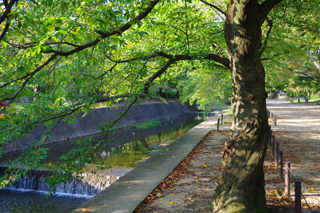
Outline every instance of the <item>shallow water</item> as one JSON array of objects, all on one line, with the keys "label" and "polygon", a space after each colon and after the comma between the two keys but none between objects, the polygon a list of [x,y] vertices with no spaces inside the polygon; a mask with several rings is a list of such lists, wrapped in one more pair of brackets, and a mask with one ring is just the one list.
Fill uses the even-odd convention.
[{"label": "shallow water", "polygon": [[[101,174],[120,176],[124,175],[145,159],[151,156],[153,152],[156,152],[160,150],[188,131],[188,130],[201,122],[200,120],[193,116],[188,116],[184,115],[173,118],[164,119],[159,126],[152,127],[148,129],[140,130],[129,128],[120,129],[110,136],[110,140],[104,150],[102,150],[93,156],[93,164],[88,165],[85,171],[90,172],[94,171]],[[49,212],[69,212],[79,206],[87,200],[91,198],[90,196],[86,197],[64,196],[55,195],[45,199],[43,191],[42,193],[31,191],[14,191],[6,189],[4,190],[0,190],[0,212],[32,212],[36,213]],[[61,154],[61,150],[67,150],[73,147],[70,143],[62,143],[49,145],[50,149],[47,161],[51,162],[59,159],[56,159],[57,154]],[[95,170],[96,165],[95,162],[100,161],[102,152],[106,154],[103,159],[106,165],[111,165],[113,168],[105,171],[99,171]]]},{"label": "shallow water", "polygon": [[42,213],[69,212],[79,206],[91,197],[85,197],[61,196],[57,195],[51,196],[47,199],[44,197],[44,193],[38,193],[30,191],[15,191],[4,189],[0,191],[0,212],[3,213],[7,212],[18,213]]}]

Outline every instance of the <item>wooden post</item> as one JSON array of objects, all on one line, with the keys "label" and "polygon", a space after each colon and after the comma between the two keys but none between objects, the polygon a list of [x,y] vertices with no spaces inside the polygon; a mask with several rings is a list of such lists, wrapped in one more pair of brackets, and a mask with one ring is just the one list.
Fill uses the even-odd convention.
[{"label": "wooden post", "polygon": [[279,169],[278,167],[279,177],[281,179],[283,179],[283,153],[282,149],[279,153]]},{"label": "wooden post", "polygon": [[277,126],[277,118],[278,117],[274,116],[274,125]]},{"label": "wooden post", "polygon": [[275,141],[275,139],[274,134],[273,136],[272,134],[271,143],[271,153],[273,157],[274,155]]},{"label": "wooden post", "polygon": [[221,114],[221,125],[223,125],[223,114]]},{"label": "wooden post", "polygon": [[277,168],[279,165],[279,143],[276,143],[275,158],[275,164]]},{"label": "wooden post", "polygon": [[301,213],[301,181],[295,181],[295,213]]},{"label": "wooden post", "polygon": [[217,132],[219,132],[219,126],[220,118],[218,118],[217,121]]},{"label": "wooden post", "polygon": [[290,162],[286,162],[285,165],[285,173],[286,171],[285,176],[285,194],[286,196],[290,196]]},{"label": "wooden post", "polygon": [[270,127],[269,136],[269,147],[271,151],[271,142],[272,138],[271,140],[272,136],[272,131]]}]

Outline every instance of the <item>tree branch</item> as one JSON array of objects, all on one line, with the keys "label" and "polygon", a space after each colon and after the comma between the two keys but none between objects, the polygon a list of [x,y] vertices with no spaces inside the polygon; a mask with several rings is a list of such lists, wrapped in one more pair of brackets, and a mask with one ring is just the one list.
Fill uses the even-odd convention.
[{"label": "tree branch", "polygon": [[[209,6],[213,8],[221,13],[225,16],[226,16],[226,13],[223,11],[218,7],[213,4],[206,2],[208,1],[201,0],[200,1]],[[220,17],[220,18],[224,20],[224,18],[219,15],[221,14],[217,13]]]},{"label": "tree branch", "polygon": [[84,107],[83,105],[79,106],[77,108],[68,110],[68,112],[63,114],[58,115],[60,114],[54,116],[47,119],[42,120],[33,122],[33,123],[27,126],[43,123],[51,120],[58,119],[62,119],[69,115],[70,115]]},{"label": "tree branch", "polygon": [[267,40],[271,31],[273,23],[273,21],[267,18],[266,19],[267,24],[268,22],[268,27],[265,37],[264,43],[263,43],[261,48],[260,51],[260,57],[265,50],[267,45]]},{"label": "tree branch", "polygon": [[66,56],[68,56],[72,54],[80,51],[95,45],[101,41],[101,39],[104,39],[111,36],[116,35],[120,35],[124,32],[130,28],[136,23],[144,19],[152,10],[155,6],[160,0],[152,0],[147,8],[141,13],[132,20],[123,25],[118,29],[113,29],[112,31],[108,32],[104,32],[97,30],[94,31],[101,35],[101,38],[100,38],[98,38],[88,43],[77,47],[70,51],[66,52],[53,50],[47,51],[41,51],[44,53],[55,53],[59,55]]},{"label": "tree branch", "polygon": [[5,2],[4,0],[5,10],[2,16],[0,16],[0,24],[6,19],[8,18],[8,14],[10,13],[13,6],[18,0],[14,0],[10,1],[9,5],[6,0]]},{"label": "tree branch", "polygon": [[263,19],[261,20],[265,20],[270,11],[271,10],[278,4],[283,0],[266,0],[261,4],[259,5],[258,10],[261,15],[259,16]]},{"label": "tree branch", "polygon": [[137,102],[138,98],[136,97],[130,104],[128,107],[118,118],[114,120],[110,126],[113,127],[120,119],[126,115],[126,114],[135,103]]},{"label": "tree branch", "polygon": [[10,84],[18,81],[21,80],[28,78],[30,76],[32,77],[33,76],[37,73],[44,67],[50,63],[58,54],[53,54],[51,57],[40,66],[38,67],[32,72],[26,75],[19,78],[13,80],[7,83],[2,84],[0,87],[1,88],[2,88]]},{"label": "tree branch", "polygon": [[0,41],[1,41],[7,32],[9,28],[10,24],[8,22],[7,20],[4,28],[0,36]]},{"label": "tree branch", "polygon": [[[136,60],[147,59],[155,58],[159,56],[166,58],[170,60],[173,59],[177,61],[184,60],[191,60],[195,58],[199,58],[198,56],[194,57],[189,54],[179,55],[171,55],[161,51],[157,51],[149,55],[148,55],[143,58],[134,58],[123,60],[114,60],[107,56],[106,57],[111,61],[117,63],[124,63]],[[202,58],[205,59],[212,60],[222,64],[223,65],[229,69],[229,59],[221,57],[215,54],[209,54]]]},{"label": "tree branch", "polygon": [[230,63],[229,59],[221,57],[217,55],[213,54],[208,54],[204,59],[212,60],[217,62],[223,65],[227,68],[229,69],[230,67]]}]

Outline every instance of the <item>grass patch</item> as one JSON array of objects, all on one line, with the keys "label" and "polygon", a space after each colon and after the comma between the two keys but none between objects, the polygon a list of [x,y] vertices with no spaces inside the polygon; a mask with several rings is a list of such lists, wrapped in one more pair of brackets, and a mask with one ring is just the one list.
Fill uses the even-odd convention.
[{"label": "grass patch", "polygon": [[231,117],[229,118],[225,120],[224,119],[224,124],[228,124],[233,122],[233,117]]},{"label": "grass patch", "polygon": [[140,123],[134,124],[129,126],[130,128],[140,130],[147,129],[152,127],[157,126],[161,124],[161,121],[152,121],[148,120],[142,123]]}]

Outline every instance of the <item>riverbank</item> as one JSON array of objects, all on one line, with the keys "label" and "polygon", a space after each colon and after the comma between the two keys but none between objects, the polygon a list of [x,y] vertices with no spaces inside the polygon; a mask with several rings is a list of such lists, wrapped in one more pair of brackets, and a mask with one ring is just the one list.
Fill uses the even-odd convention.
[{"label": "riverbank", "polygon": [[[75,122],[70,124],[66,122],[61,121],[53,131],[50,137],[46,138],[45,144],[51,144],[70,140],[76,138],[87,137],[99,133],[100,131],[97,127],[97,125],[103,122],[109,122],[117,118],[120,113],[126,111],[128,106],[124,105],[118,105],[113,108],[101,107],[94,109],[83,117],[84,113],[79,113],[75,119]],[[127,114],[127,116],[122,118],[117,122],[118,126],[117,128],[122,128],[132,124],[144,122],[148,120],[154,121],[170,117],[175,117],[194,110],[195,108],[186,103],[182,105],[180,101],[169,101],[168,104],[161,102],[155,102],[145,103],[141,105],[133,105]],[[47,126],[39,125],[37,129],[32,130],[29,134],[25,134],[24,139],[17,139],[4,146],[4,153],[12,152],[24,149],[30,146],[35,141],[39,140],[44,132],[47,130]]]},{"label": "riverbank", "polygon": [[185,134],[177,139],[176,141],[168,146],[161,152],[153,156],[144,162],[99,194],[92,199],[88,201],[72,212],[81,212],[85,211],[96,212],[121,212],[125,213],[133,212],[150,193],[177,167],[197,145],[215,126],[217,115],[216,117],[212,117],[191,129]]}]

